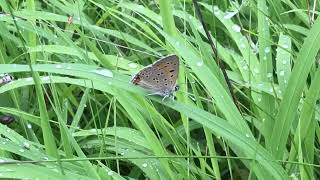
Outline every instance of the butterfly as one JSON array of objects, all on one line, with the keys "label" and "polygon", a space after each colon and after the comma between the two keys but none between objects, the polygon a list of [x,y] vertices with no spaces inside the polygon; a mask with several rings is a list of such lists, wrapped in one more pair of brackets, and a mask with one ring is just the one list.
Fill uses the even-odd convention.
[{"label": "butterfly", "polygon": [[173,92],[174,92],[178,90],[178,86],[176,85],[176,81],[178,77],[179,71],[179,58],[175,55],[170,55],[168,56],[160,59],[154,63],[148,66],[147,66],[134,75],[131,81],[132,84],[137,85],[146,89],[152,92],[151,96],[152,95],[157,95],[164,96],[164,98],[169,97],[167,96],[172,96]]},{"label": "butterfly", "polygon": [[0,77],[0,84],[6,84],[14,80],[14,77],[8,74],[4,74],[4,76]]},{"label": "butterfly", "polygon": [[7,125],[10,124],[15,121],[15,118],[11,116],[1,116],[0,119],[0,123]]}]

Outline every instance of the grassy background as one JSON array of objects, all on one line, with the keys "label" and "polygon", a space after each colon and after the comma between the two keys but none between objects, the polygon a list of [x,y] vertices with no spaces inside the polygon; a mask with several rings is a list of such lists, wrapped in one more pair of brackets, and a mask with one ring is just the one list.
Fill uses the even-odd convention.
[{"label": "grassy background", "polygon": [[[319,153],[319,106],[317,102],[320,92],[319,50],[320,46],[320,21],[317,17],[320,2],[316,0],[306,1],[294,0],[200,1],[199,6],[205,23],[211,34],[221,60],[227,68],[227,72],[232,84],[232,91],[238,99],[235,104],[200,21],[196,14],[191,0],[181,1],[175,0],[143,1],[81,0],[74,1],[58,0],[52,1],[13,0],[0,2],[0,74],[9,73],[17,79],[0,87],[0,115],[15,116],[15,122],[9,125],[0,125],[0,178],[51,179],[194,179],[314,179],[320,178]],[[131,76],[142,68],[168,54],[176,54],[180,57],[179,91],[175,93],[177,99],[163,101],[157,96],[148,96],[146,91],[129,83]]]}]

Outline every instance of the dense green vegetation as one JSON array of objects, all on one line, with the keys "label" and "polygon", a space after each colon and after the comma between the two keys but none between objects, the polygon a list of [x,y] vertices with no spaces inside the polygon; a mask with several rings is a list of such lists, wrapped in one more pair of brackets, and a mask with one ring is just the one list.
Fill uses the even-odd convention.
[{"label": "dense green vegetation", "polygon": [[[160,0],[156,1],[140,0],[133,1],[125,0],[56,0],[52,1],[22,0],[0,0],[0,74],[9,73],[15,80],[0,85],[0,118],[15,117],[15,122],[0,125],[0,178],[35,179],[243,179],[320,179],[319,139],[320,135],[319,115],[320,74],[318,53],[320,46],[320,21],[317,17],[320,2],[315,0],[265,0],[221,1],[205,0],[197,3],[202,14],[196,13],[194,2],[190,0]],[[169,54],[176,54],[181,61],[178,81],[179,89],[172,100],[149,94],[146,90],[130,83],[131,76],[147,65]],[[223,65],[230,80],[231,89],[223,74]],[[205,29],[211,34],[212,44],[208,38]]]}]

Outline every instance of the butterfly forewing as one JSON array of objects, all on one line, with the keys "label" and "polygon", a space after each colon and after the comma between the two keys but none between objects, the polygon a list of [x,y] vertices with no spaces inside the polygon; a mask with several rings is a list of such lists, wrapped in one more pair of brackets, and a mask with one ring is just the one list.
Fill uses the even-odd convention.
[{"label": "butterfly forewing", "polygon": [[162,95],[167,95],[175,90],[176,82],[178,76],[179,68],[179,60],[177,56],[176,55],[172,55],[161,59],[157,61],[153,64],[150,66],[148,66],[140,71],[139,73],[134,76],[131,82],[142,87],[152,90],[154,93]]}]

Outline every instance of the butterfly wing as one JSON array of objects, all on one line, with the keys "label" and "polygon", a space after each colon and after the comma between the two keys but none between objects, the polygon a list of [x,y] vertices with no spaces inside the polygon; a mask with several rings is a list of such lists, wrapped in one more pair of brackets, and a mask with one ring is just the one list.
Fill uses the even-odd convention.
[{"label": "butterfly wing", "polygon": [[153,64],[143,69],[137,74],[132,78],[131,82],[134,84],[150,90],[157,94],[165,96],[171,93],[175,90],[177,77],[178,77],[179,69],[179,60],[177,56],[176,55],[172,55],[161,59],[157,61]]}]

